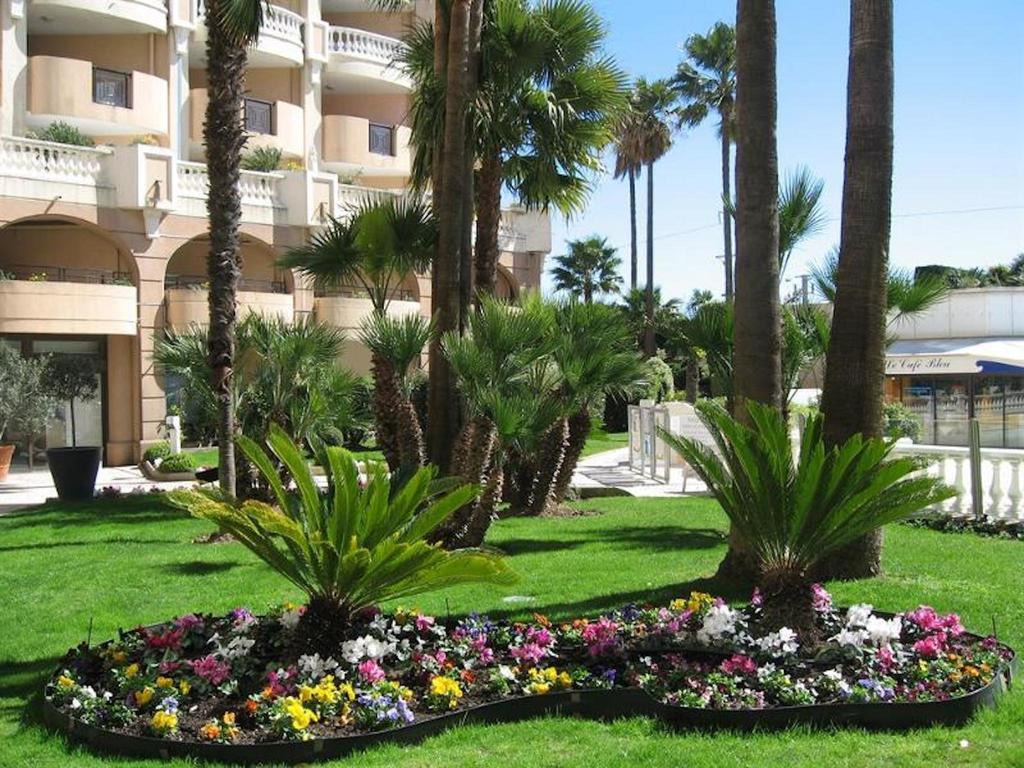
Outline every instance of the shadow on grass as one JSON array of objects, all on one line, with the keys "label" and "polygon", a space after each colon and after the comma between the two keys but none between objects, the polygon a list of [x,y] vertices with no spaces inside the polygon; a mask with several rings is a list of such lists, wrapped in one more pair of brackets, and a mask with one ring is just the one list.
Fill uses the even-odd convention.
[{"label": "shadow on grass", "polygon": [[91,527],[113,524],[136,523],[144,524],[177,519],[188,519],[188,514],[171,506],[158,494],[144,496],[112,499],[96,499],[88,502],[76,503],[55,502],[0,517],[0,531],[15,531],[43,527],[72,528],[78,530],[86,530]]},{"label": "shadow on grass", "polygon": [[42,724],[42,690],[47,677],[56,669],[61,657],[52,656],[26,661],[5,661],[0,664],[0,687],[0,715],[4,720],[16,716],[23,724]]},{"label": "shadow on grass", "polygon": [[242,565],[242,563],[236,561],[226,562],[214,562],[198,560],[190,560],[192,561],[170,563],[162,567],[166,572],[178,575],[191,576],[204,576],[229,571]]},{"label": "shadow on grass", "polygon": [[494,542],[493,546],[510,556],[568,550],[593,545],[613,544],[624,549],[639,549],[651,552],[658,551],[697,550],[709,549],[726,544],[727,537],[724,531],[711,528],[686,528],[667,525],[641,528],[611,528],[588,530],[585,537],[574,539],[517,538]]},{"label": "shadow on grass", "polygon": [[30,543],[6,546],[0,546],[0,552],[12,552],[36,550],[45,550],[72,547],[91,547],[106,544],[116,545],[127,544],[134,544],[147,546],[157,544],[181,544],[180,540],[172,539],[144,539],[122,538],[109,538],[81,541],[63,541],[40,543]]}]

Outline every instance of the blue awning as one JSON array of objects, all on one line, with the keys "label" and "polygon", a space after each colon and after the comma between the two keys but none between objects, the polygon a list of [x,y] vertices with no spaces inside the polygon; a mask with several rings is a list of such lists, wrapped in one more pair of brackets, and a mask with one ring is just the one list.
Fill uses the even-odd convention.
[{"label": "blue awning", "polygon": [[901,375],[985,374],[996,375],[1024,375],[1024,338],[981,338],[914,340],[900,340],[890,345],[886,355],[886,375]]}]

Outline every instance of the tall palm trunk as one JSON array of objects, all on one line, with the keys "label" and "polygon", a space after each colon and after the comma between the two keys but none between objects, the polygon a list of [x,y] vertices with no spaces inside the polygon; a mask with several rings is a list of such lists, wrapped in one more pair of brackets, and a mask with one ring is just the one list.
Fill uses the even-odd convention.
[{"label": "tall palm trunk", "polygon": [[730,106],[723,106],[720,112],[721,122],[722,185],[723,209],[723,232],[725,284],[725,301],[733,302],[734,292],[733,259],[732,224],[732,215],[729,204],[731,200],[731,146],[730,126],[732,119],[732,111]]},{"label": "tall palm trunk", "polygon": [[474,258],[475,264],[475,287],[478,295],[494,295],[496,282],[496,268],[499,257],[499,235],[501,211],[502,166],[500,154],[495,151],[490,151],[481,159],[476,192],[476,238]]},{"label": "tall palm trunk", "polygon": [[646,279],[644,350],[647,357],[653,357],[656,353],[656,342],[654,322],[654,282],[653,278],[654,262],[654,245],[653,236],[654,214],[653,208],[654,188],[653,162],[647,164],[647,208]]},{"label": "tall palm trunk", "polygon": [[[776,25],[774,0],[739,0],[737,11],[737,157],[737,252],[735,281],[733,394],[735,417],[749,424],[746,402],[751,399],[782,409],[781,350],[781,317],[778,252],[778,177],[776,135],[777,100],[776,87]],[[720,576],[751,577],[753,562],[743,542],[732,530],[729,550],[719,569]]]},{"label": "tall palm trunk", "polygon": [[397,469],[402,464],[397,435],[398,429],[394,404],[398,393],[394,381],[395,377],[393,365],[385,358],[375,353],[371,356],[371,369],[374,386],[373,393],[375,436],[376,443],[391,470]]},{"label": "tall palm trunk", "polygon": [[636,197],[636,173],[634,168],[630,167],[628,171],[630,215],[630,231],[631,235],[630,246],[630,264],[631,268],[630,277],[630,291],[636,291],[638,284],[638,247]]},{"label": "tall palm trunk", "polygon": [[554,495],[555,484],[565,458],[569,434],[568,420],[560,417],[548,430],[541,441],[539,449],[532,463],[532,483],[525,509],[521,510],[525,515],[538,516],[542,514],[551,506]]},{"label": "tall palm trunk", "polygon": [[[891,217],[894,79],[893,58],[893,0],[852,0],[847,105],[847,128],[840,247],[832,328],[827,357],[822,406],[826,441],[833,446],[858,433],[873,437],[881,436],[887,298],[886,293]],[[882,535],[880,529],[839,551],[824,564],[823,576],[852,578],[877,575],[881,569]]]},{"label": "tall palm trunk", "polygon": [[460,293],[465,198],[466,194],[466,111],[470,57],[471,0],[452,0],[448,30],[446,66],[445,124],[442,153],[438,159],[441,165],[437,213],[439,225],[439,242],[432,269],[432,306],[436,321],[436,332],[430,342],[429,395],[428,403],[429,455],[431,463],[446,469],[449,463],[450,450],[456,436],[459,414],[453,373],[441,350],[441,339],[444,333],[458,328],[461,320]]},{"label": "tall palm trunk", "polygon": [[[466,423],[461,429],[453,452],[452,463],[453,473],[467,482],[486,487],[491,481],[491,476],[496,464],[500,464],[500,447],[494,426],[488,419],[478,416]],[[432,538],[450,550],[464,546],[464,539],[469,528],[473,527],[481,541],[486,528],[480,534],[479,529],[483,522],[481,515],[486,519],[488,526],[501,495],[499,486],[499,496],[495,499],[481,497],[458,510],[436,531]],[[490,504],[490,508],[484,512],[480,509],[482,504]]]},{"label": "tall palm trunk", "polygon": [[228,39],[214,20],[220,17],[215,7],[225,0],[208,0],[207,71],[209,95],[204,126],[209,185],[207,208],[210,225],[210,247],[207,263],[209,283],[209,324],[208,345],[212,375],[211,385],[217,402],[217,423],[220,488],[234,496],[236,481],[234,441],[235,419],[231,382],[235,352],[236,296],[241,270],[239,252],[239,222],[241,214],[239,179],[241,153],[246,140],[241,119],[245,81],[246,49]]},{"label": "tall palm trunk", "polygon": [[[473,234],[475,214],[475,152],[467,150],[463,159],[464,196],[461,235],[462,241],[460,259],[460,315],[459,327],[462,331],[467,325],[474,294],[476,290],[474,275],[475,268]],[[478,85],[483,15],[483,0],[473,0],[471,6],[467,46],[469,63],[466,75],[466,97],[468,102],[474,98]],[[476,142],[474,126],[467,114],[466,119],[466,147],[475,147]],[[498,214],[500,218],[500,200]]]}]

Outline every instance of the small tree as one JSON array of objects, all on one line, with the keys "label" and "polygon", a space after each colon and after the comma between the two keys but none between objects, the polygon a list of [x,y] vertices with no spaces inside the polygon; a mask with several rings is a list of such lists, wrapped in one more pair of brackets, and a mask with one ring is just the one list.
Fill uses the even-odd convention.
[{"label": "small tree", "polygon": [[17,351],[5,344],[0,344],[0,441],[1,443],[8,427],[18,412],[21,388],[18,368],[21,358]]},{"label": "small tree", "polygon": [[53,416],[57,403],[56,398],[47,390],[46,371],[50,363],[48,355],[32,358],[21,358],[19,374],[21,382],[21,390],[18,409],[11,423],[25,442],[29,468],[34,468],[34,447],[35,437],[45,431],[48,423]]},{"label": "small tree", "polygon": [[75,400],[90,401],[96,396],[99,384],[98,380],[99,368],[94,358],[84,355],[61,354],[51,358],[45,369],[43,376],[46,391],[54,398],[69,404],[70,411],[72,446],[77,447]]}]

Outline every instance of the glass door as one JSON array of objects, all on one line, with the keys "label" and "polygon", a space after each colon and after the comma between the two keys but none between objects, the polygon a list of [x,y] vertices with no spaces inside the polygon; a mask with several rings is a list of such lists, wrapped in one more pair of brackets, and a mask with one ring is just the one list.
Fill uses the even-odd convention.
[{"label": "glass door", "polygon": [[966,377],[944,379],[935,379],[934,384],[935,416],[935,445],[965,446],[969,444],[969,389]]},{"label": "glass door", "polygon": [[[89,400],[76,399],[74,403],[74,415],[75,433],[72,437],[71,403],[59,403],[46,431],[46,448],[72,446],[100,446],[104,445],[103,420],[105,397],[104,376],[98,372],[96,396]],[[48,340],[32,339],[32,354],[75,355],[88,355],[95,359],[99,371],[104,371],[105,347],[102,340]]]}]

